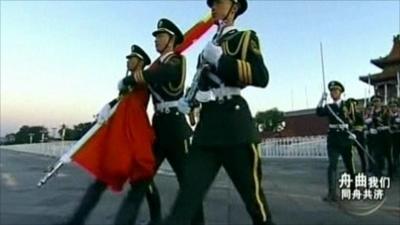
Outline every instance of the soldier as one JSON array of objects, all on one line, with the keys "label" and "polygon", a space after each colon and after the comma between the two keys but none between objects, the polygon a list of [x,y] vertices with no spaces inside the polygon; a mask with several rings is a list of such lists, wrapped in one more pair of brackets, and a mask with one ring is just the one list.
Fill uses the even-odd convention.
[{"label": "soldier", "polygon": [[376,163],[373,166],[373,173],[377,176],[382,176],[382,172],[385,166],[384,160],[386,157],[388,164],[388,168],[387,175],[391,177],[392,176],[393,168],[391,153],[390,144],[389,121],[390,117],[388,108],[382,105],[382,97],[376,95],[371,98],[372,105],[372,109],[365,119],[365,123],[367,124],[369,132],[368,141],[368,146],[371,151],[373,156]]},{"label": "soldier", "polygon": [[[164,223],[169,225],[188,224],[190,219],[199,207],[207,191],[220,168],[223,167],[239,192],[251,217],[254,224],[272,224],[271,215],[261,184],[262,171],[259,150],[260,137],[253,120],[247,103],[240,93],[243,88],[250,85],[260,87],[266,87],[269,80],[268,72],[262,57],[257,36],[254,31],[238,31],[234,25],[235,19],[247,10],[247,0],[207,0],[207,4],[212,10],[213,19],[219,25],[218,32],[214,37],[213,41],[208,43],[199,58],[199,69],[205,64],[209,64],[209,71],[202,73],[201,88],[202,92],[208,90],[214,95],[206,100],[201,100],[200,118],[195,130],[184,173],[184,180],[170,215]],[[182,98],[179,103],[179,108],[182,112],[189,113],[191,103]]]},{"label": "soldier", "polygon": [[365,148],[364,127],[364,122],[362,106],[353,98],[349,98],[346,102],[346,106],[348,109],[348,115],[350,120],[352,133],[356,135],[356,140],[362,145],[360,146],[355,143],[352,144],[357,148],[357,152],[358,152],[361,164],[361,172],[366,173],[366,161]]},{"label": "soldier", "polygon": [[398,100],[396,99],[392,99],[389,103],[389,107],[390,119],[389,123],[390,127],[391,138],[393,161],[393,173],[397,172],[398,168],[400,167],[399,163],[400,157],[400,116],[398,104]]},{"label": "soldier", "polygon": [[[101,196],[107,188],[107,184],[100,179],[96,179],[87,189],[85,194],[80,203],[73,215],[66,224],[71,225],[78,225],[83,224],[91,212],[97,204]],[[131,55],[126,56],[127,60],[127,66],[128,70],[132,73],[143,70],[144,67],[150,64],[150,59],[146,53],[140,47],[136,45],[132,45],[131,50]],[[117,100],[114,100],[109,103],[105,105],[99,113],[97,117],[97,122],[102,122],[106,120],[109,116],[111,107],[115,104]],[[138,118],[138,122],[144,123],[149,120],[141,117],[141,115],[145,115],[145,106],[148,103],[146,102],[137,102],[137,110],[143,111],[144,113],[132,115]],[[138,132],[134,134],[146,135],[147,131],[142,129],[149,129],[150,124],[147,125],[135,127],[136,132]],[[146,99],[148,102],[148,98],[140,98],[143,92],[143,88],[141,89],[134,90],[134,94],[138,97],[134,100],[141,101],[141,99]],[[150,214],[155,215],[160,214],[157,212],[157,208],[150,207],[155,204],[149,204]],[[154,199],[155,197],[149,195],[147,199],[150,202],[157,202],[157,199]],[[143,147],[139,142],[137,145],[131,147],[133,148],[141,148]],[[121,90],[120,94],[126,94],[127,89],[123,89],[125,90]],[[142,137],[143,143],[147,138]]]},{"label": "soldier", "polygon": [[[167,159],[176,175],[179,184],[182,184],[183,165],[188,153],[189,139],[192,135],[192,131],[186,120],[185,115],[178,111],[177,107],[179,98],[183,96],[186,72],[186,64],[185,57],[174,53],[174,48],[183,41],[183,36],[180,30],[174,23],[167,19],[160,19],[157,26],[157,30],[152,33],[155,38],[155,47],[160,56],[147,71],[139,71],[123,79],[120,83],[121,87],[128,85],[146,84],[151,92],[155,112],[152,123],[155,130],[156,136],[154,151],[157,167],[158,168],[165,159]],[[150,182],[144,182],[134,186],[129,192],[117,214],[115,224],[133,224],[136,219],[137,214],[144,195]],[[196,215],[193,219],[193,224],[203,224],[203,207],[199,207]],[[157,221],[152,222],[157,223]]]},{"label": "soldier", "polygon": [[[337,81],[331,81],[328,85],[330,95],[334,102],[324,106],[323,104],[326,100],[327,94],[323,93],[322,97],[317,107],[316,112],[318,116],[328,116],[329,120],[329,128],[327,140],[328,157],[329,161],[328,171],[328,194],[323,199],[324,201],[333,202],[337,201],[336,189],[338,156],[342,156],[343,161],[347,171],[354,179],[354,166],[352,160],[352,142],[349,136],[348,130],[350,126],[349,110],[341,99],[341,95],[345,90],[343,85]],[[335,115],[345,123],[343,125],[335,116]]]}]

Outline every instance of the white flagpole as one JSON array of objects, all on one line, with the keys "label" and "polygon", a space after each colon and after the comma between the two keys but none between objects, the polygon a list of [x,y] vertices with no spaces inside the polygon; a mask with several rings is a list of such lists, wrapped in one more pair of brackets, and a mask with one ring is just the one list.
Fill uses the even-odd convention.
[{"label": "white flagpole", "polygon": [[388,101],[387,97],[388,99],[388,95],[387,91],[388,93],[387,84],[385,84],[384,87],[384,104],[387,105],[387,99]]}]

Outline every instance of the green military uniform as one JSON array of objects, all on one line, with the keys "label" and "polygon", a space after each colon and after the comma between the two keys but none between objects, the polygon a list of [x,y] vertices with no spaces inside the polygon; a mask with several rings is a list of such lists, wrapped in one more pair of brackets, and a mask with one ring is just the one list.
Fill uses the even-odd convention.
[{"label": "green military uniform", "polygon": [[350,119],[352,125],[351,128],[352,133],[356,135],[356,140],[362,145],[360,146],[355,143],[352,144],[357,148],[357,152],[358,152],[361,164],[361,170],[365,175],[366,171],[367,163],[366,164],[365,146],[364,127],[365,129],[364,123],[363,112],[356,109],[358,103],[355,99],[351,98],[347,100],[345,104],[349,111],[349,121]]},{"label": "green military uniform", "polygon": [[[262,171],[259,153],[259,146],[260,138],[251,115],[247,102],[240,94],[240,90],[248,86],[266,87],[269,79],[268,72],[264,64],[259,45],[259,41],[254,31],[240,31],[230,28],[230,30],[215,38],[214,42],[222,48],[223,53],[219,59],[217,69],[212,69],[210,74],[205,75],[200,82],[202,91],[210,90],[214,95],[215,99],[201,104],[200,117],[199,122],[194,133],[193,139],[186,166],[183,184],[170,215],[164,224],[186,224],[199,206],[207,190],[221,167],[225,169],[241,196],[252,219],[254,224],[272,224],[271,215],[261,184]],[[242,6],[247,6],[247,1],[239,1]]]},{"label": "green military uniform", "polygon": [[[316,114],[319,116],[327,116],[329,121],[329,129],[327,139],[327,145],[329,164],[327,172],[328,184],[328,195],[323,200],[330,201],[337,201],[336,191],[337,171],[337,167],[339,156],[342,156],[343,161],[347,172],[354,178],[355,173],[352,158],[352,142],[347,131],[350,127],[349,110],[342,100],[338,104],[336,103],[329,104],[329,106],[332,111],[329,110],[327,105],[323,106],[319,105],[316,110]],[[344,93],[344,88],[342,84],[337,81],[331,81],[328,85],[329,90],[335,88],[339,88]],[[341,119],[345,124],[341,124],[341,123],[332,113],[332,112]]]},{"label": "green military uniform", "polygon": [[[368,147],[371,151],[373,157],[376,163],[372,167],[374,175],[381,176],[382,172],[385,166],[385,158],[387,159],[388,167],[387,175],[392,176],[393,169],[393,165],[392,161],[390,141],[390,136],[389,129],[390,131],[389,122],[390,118],[388,110],[386,106],[382,106],[378,108],[374,107],[371,112],[366,119],[366,123],[368,128],[369,133],[368,138]],[[371,97],[371,102],[380,101],[383,99],[378,95]]]},{"label": "green military uniform", "polygon": [[[72,225],[79,225],[84,224],[87,218],[99,201],[101,196],[106,190],[107,184],[100,180],[96,179],[87,189],[80,203],[72,216],[68,220],[65,224]],[[136,57],[143,60],[144,66],[150,65],[150,59],[146,53],[143,49],[136,45],[131,45],[131,53],[125,58],[129,59],[133,57]],[[156,206],[159,201],[159,196],[150,194],[146,196],[149,205],[149,209],[150,213],[152,219],[158,218],[160,213],[159,207]],[[109,107],[113,107],[119,100],[115,99],[108,103]],[[127,87],[120,91],[120,95],[124,94],[130,89]],[[157,188],[151,182],[150,187],[153,189]]]},{"label": "green military uniform", "polygon": [[[123,80],[126,85],[134,85],[137,83],[147,84],[152,96],[155,112],[152,120],[152,124],[155,131],[156,137],[154,152],[157,168],[158,168],[166,158],[176,175],[179,185],[182,181],[184,162],[187,156],[189,144],[189,139],[192,135],[192,131],[186,120],[185,115],[177,110],[177,100],[183,96],[186,73],[186,61],[184,56],[176,54],[171,51],[157,59],[147,70],[136,73],[131,76]],[[143,183],[135,186],[128,194],[128,198],[125,205],[121,209],[117,216],[116,224],[129,224],[134,222],[142,199],[147,187],[148,183]],[[183,41],[183,36],[179,29],[170,21],[166,19],[161,19],[158,23],[157,30],[152,33],[155,36],[162,31],[176,36],[175,46]],[[203,224],[203,211],[201,207],[193,218],[193,224]],[[147,195],[159,195],[154,189]]]}]

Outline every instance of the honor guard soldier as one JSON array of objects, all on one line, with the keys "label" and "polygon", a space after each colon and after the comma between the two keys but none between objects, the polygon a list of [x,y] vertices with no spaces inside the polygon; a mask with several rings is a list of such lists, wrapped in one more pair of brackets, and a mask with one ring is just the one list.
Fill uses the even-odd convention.
[{"label": "honor guard soldier", "polygon": [[367,167],[366,161],[365,146],[364,129],[364,125],[363,110],[361,104],[357,103],[359,102],[353,98],[349,98],[346,102],[346,107],[348,110],[348,114],[351,125],[351,132],[356,135],[356,140],[362,145],[360,146],[354,143],[353,144],[357,149],[359,156],[361,164],[361,172],[366,173],[366,165]]},{"label": "honor guard soldier", "polygon": [[367,125],[369,133],[368,138],[368,148],[370,149],[374,159],[376,163],[373,166],[373,173],[377,176],[382,176],[382,172],[385,166],[385,158],[387,159],[388,165],[388,170],[387,175],[392,176],[393,167],[391,153],[390,142],[389,123],[390,117],[388,108],[382,104],[382,98],[378,95],[376,95],[371,98],[372,108],[369,113],[365,119],[365,122]]},{"label": "honor guard soldier", "polygon": [[352,160],[352,141],[349,137],[348,129],[350,128],[349,110],[341,99],[341,95],[345,90],[343,85],[337,81],[331,81],[328,85],[330,95],[334,102],[330,104],[322,105],[326,100],[327,94],[323,93],[322,97],[317,107],[316,112],[318,116],[327,116],[329,120],[329,129],[327,139],[327,145],[329,164],[327,173],[328,181],[328,194],[323,199],[324,201],[333,202],[337,201],[336,189],[337,173],[337,167],[339,156],[342,156],[343,161],[347,172],[354,180],[354,166]]},{"label": "honor guard soldier", "polygon": [[[174,23],[167,19],[160,19],[157,25],[157,30],[152,33],[155,38],[155,47],[160,56],[147,70],[138,72],[121,80],[121,86],[141,84],[146,84],[151,92],[155,112],[153,117],[152,124],[155,130],[156,138],[154,149],[154,153],[156,160],[157,169],[166,158],[176,175],[179,185],[182,182],[183,166],[188,153],[189,139],[192,135],[192,131],[186,120],[185,115],[177,110],[178,101],[183,95],[186,73],[186,61],[184,56],[174,53],[174,50],[177,45],[183,42],[183,35],[179,29]],[[133,224],[136,219],[140,205],[149,183],[144,183],[136,185],[130,190],[117,215],[115,224]],[[193,219],[193,224],[202,224],[204,219],[202,207],[200,207]],[[152,222],[156,224],[161,218]]]},{"label": "honor guard soldier", "polygon": [[399,173],[398,169],[400,168],[400,138],[400,114],[398,105],[399,103],[397,99],[391,99],[389,102],[389,107],[390,119],[389,123],[390,127],[391,139],[392,148],[393,162],[393,173]]},{"label": "honor guard soldier", "polygon": [[[64,224],[73,225],[79,225],[84,224],[87,218],[99,201],[101,196],[105,191],[107,187],[106,183],[98,179],[96,179],[87,189],[85,194],[80,203],[78,207],[75,211],[72,217]],[[143,49],[136,45],[132,45],[130,55],[126,56],[127,60],[127,69],[132,73],[143,70],[144,67],[150,64],[150,59],[146,53]],[[109,117],[110,113],[111,107],[117,103],[117,100],[114,100],[104,106],[101,110],[97,116],[97,122],[103,122]],[[151,202],[158,202],[152,196],[148,196],[149,207],[151,215],[156,215],[158,209],[153,207],[152,206]],[[120,90],[120,95],[125,95],[128,91],[128,87]],[[145,133],[142,126],[139,126],[134,129],[143,129],[139,132]],[[147,102],[142,104],[147,105]],[[137,146],[131,146],[134,147],[139,147]]]},{"label": "honor guard soldier", "polygon": [[[213,40],[206,45],[199,58],[198,68],[208,65],[207,70],[201,73],[200,90],[209,90],[212,94],[211,99],[201,101],[200,118],[195,130],[184,173],[184,181],[170,215],[164,223],[169,225],[188,224],[190,219],[199,207],[208,189],[221,167],[225,169],[242,198],[254,224],[272,224],[271,215],[261,184],[262,173],[261,162],[259,155],[259,148],[260,138],[247,103],[240,93],[242,89],[248,86],[266,87],[269,80],[268,72],[263,60],[257,35],[254,31],[238,31],[234,25],[234,20],[247,10],[247,0],[208,0],[207,4],[212,10],[213,19],[219,26],[218,31]],[[179,101],[179,108],[182,112],[189,113],[191,109],[191,103],[185,97]]]}]

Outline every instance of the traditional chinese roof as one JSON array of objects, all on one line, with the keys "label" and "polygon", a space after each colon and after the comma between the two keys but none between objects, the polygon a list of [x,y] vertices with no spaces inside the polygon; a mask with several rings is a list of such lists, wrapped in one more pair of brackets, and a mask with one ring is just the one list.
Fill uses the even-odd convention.
[{"label": "traditional chinese roof", "polygon": [[387,66],[395,64],[400,64],[400,34],[397,35],[393,37],[393,44],[392,48],[390,52],[387,56],[378,58],[379,59],[372,59],[371,62],[372,63],[377,66],[383,69]]},{"label": "traditional chinese roof", "polygon": [[377,83],[383,82],[391,80],[396,80],[397,78],[397,73],[399,73],[400,71],[400,63],[396,64],[398,65],[392,65],[384,68],[382,72],[379,73],[362,76],[359,77],[360,80],[368,84],[369,83],[368,79],[370,78],[370,82],[372,86],[373,85]]}]

